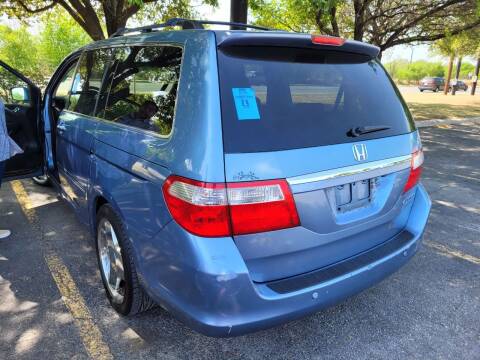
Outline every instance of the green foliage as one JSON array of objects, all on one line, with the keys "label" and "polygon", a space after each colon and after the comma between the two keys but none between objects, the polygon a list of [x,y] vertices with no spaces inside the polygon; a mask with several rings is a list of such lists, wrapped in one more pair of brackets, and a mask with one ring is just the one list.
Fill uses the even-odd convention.
[{"label": "green foliage", "polygon": [[430,42],[443,38],[449,34],[458,34],[462,32],[480,28],[480,19],[478,15],[480,8],[480,0],[460,0],[450,1],[428,0],[384,0],[380,1],[362,0],[250,0],[249,4],[257,24],[287,30],[307,32],[319,32],[329,35],[340,36],[357,40],[370,42],[380,47],[381,51],[397,45],[416,43]]},{"label": "green foliage", "polygon": [[445,38],[438,40],[431,45],[431,48],[434,53],[448,57],[452,57],[469,55],[473,55],[475,50],[478,43],[473,44],[472,37],[473,31],[469,31],[453,36],[448,36]]},{"label": "green foliage", "polygon": [[[195,12],[190,0],[76,0],[0,0],[0,13],[16,19],[24,20],[37,17],[47,13],[55,14],[54,22],[60,10],[77,22],[93,40],[101,40],[111,35],[120,29],[125,27],[129,19],[141,20],[146,19],[156,23],[171,17],[191,17]],[[195,2],[197,5],[201,3],[213,6],[218,6],[218,0],[203,0]]]},{"label": "green foliage", "polygon": [[291,31],[306,32],[310,32],[317,29],[316,20],[316,14],[317,10],[316,6],[322,6],[329,1],[316,0],[314,1],[308,0],[250,0],[249,5],[256,23],[269,27]]},{"label": "green foliage", "polygon": [[407,60],[403,59],[398,59],[400,60],[394,60],[390,62],[384,64],[385,69],[386,69],[392,78],[397,79],[398,79],[398,72],[402,69],[408,67],[409,63]]},{"label": "green foliage", "polygon": [[409,63],[405,60],[398,60],[385,64],[385,67],[392,77],[397,80],[403,82],[417,82],[423,78],[428,76],[437,77],[444,77],[445,71],[444,66],[440,63],[436,62],[420,61],[416,61],[412,63]]},{"label": "green foliage", "polygon": [[74,20],[64,12],[56,12],[55,14],[51,13],[44,16],[42,20],[44,27],[38,38],[38,53],[48,73],[52,73],[55,69],[66,56],[75,50],[85,45],[90,42],[90,38]]},{"label": "green foliage", "polygon": [[21,71],[27,76],[35,80],[40,80],[43,68],[38,55],[38,40],[28,32],[26,26],[22,26],[16,30],[4,25],[0,25],[0,59],[12,67]]},{"label": "green foliage", "polygon": [[[156,1],[144,4],[142,0],[129,0],[135,2],[138,6],[140,3],[140,10],[131,18],[137,23],[161,23],[168,19],[177,17],[186,18],[196,18],[197,14],[195,10],[191,5],[191,0],[172,0]],[[218,0],[205,0],[201,2],[207,5],[218,6]]]},{"label": "green foliage", "polygon": [[474,73],[475,66],[472,64],[467,62],[463,62],[461,68],[460,75],[460,79],[465,79],[469,78],[469,75],[473,75]]},{"label": "green foliage", "polygon": [[25,25],[15,29],[4,25],[0,25],[0,59],[29,78],[36,83],[41,84],[49,77],[64,58],[70,53],[88,43],[90,39],[86,33],[64,12],[57,12],[54,14],[47,14],[40,19],[40,30],[38,34],[34,35],[30,33]]}]

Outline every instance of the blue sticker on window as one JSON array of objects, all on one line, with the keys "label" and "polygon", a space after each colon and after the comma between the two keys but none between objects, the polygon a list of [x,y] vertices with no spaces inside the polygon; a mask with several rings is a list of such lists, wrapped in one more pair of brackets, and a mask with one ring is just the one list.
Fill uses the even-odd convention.
[{"label": "blue sticker on window", "polygon": [[259,120],[260,116],[255,95],[254,89],[250,88],[232,88],[233,95],[236,109],[238,120]]}]

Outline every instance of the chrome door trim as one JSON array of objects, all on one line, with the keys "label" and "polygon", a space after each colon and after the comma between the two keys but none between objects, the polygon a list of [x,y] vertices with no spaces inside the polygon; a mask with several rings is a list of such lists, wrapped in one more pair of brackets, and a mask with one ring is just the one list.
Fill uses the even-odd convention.
[{"label": "chrome door trim", "polygon": [[393,172],[402,170],[410,167],[412,155],[406,155],[397,157],[348,166],[299,176],[287,178],[288,183],[291,185],[298,185],[341,178],[349,176],[359,175],[365,173],[373,171],[380,170],[378,176]]}]

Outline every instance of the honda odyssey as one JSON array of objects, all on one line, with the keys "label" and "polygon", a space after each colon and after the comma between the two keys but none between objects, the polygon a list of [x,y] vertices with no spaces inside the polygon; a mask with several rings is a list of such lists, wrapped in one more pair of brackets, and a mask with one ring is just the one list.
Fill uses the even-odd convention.
[{"label": "honda odyssey", "polygon": [[419,181],[424,157],[419,134],[401,94],[377,58],[380,49],[369,44],[333,37],[275,31],[242,24],[244,30],[210,30],[202,27],[213,22],[174,19],[164,24],[121,30],[109,39],[92,43],[68,56],[53,76],[43,93],[28,79],[2,62],[0,71],[10,133],[25,152],[7,162],[8,179],[46,175],[92,233],[106,295],[116,311],[125,316],[138,313],[158,304],[197,331],[214,336],[233,336],[266,328],[310,314],[336,303],[375,284],[408,263],[419,247],[432,203]]}]

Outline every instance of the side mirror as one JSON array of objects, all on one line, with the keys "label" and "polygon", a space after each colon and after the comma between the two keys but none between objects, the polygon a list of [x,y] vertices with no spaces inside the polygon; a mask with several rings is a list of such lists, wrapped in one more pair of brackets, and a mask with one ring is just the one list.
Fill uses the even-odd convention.
[{"label": "side mirror", "polygon": [[26,103],[30,101],[30,92],[28,88],[24,87],[16,87],[10,89],[10,94],[12,99],[16,102]]}]

